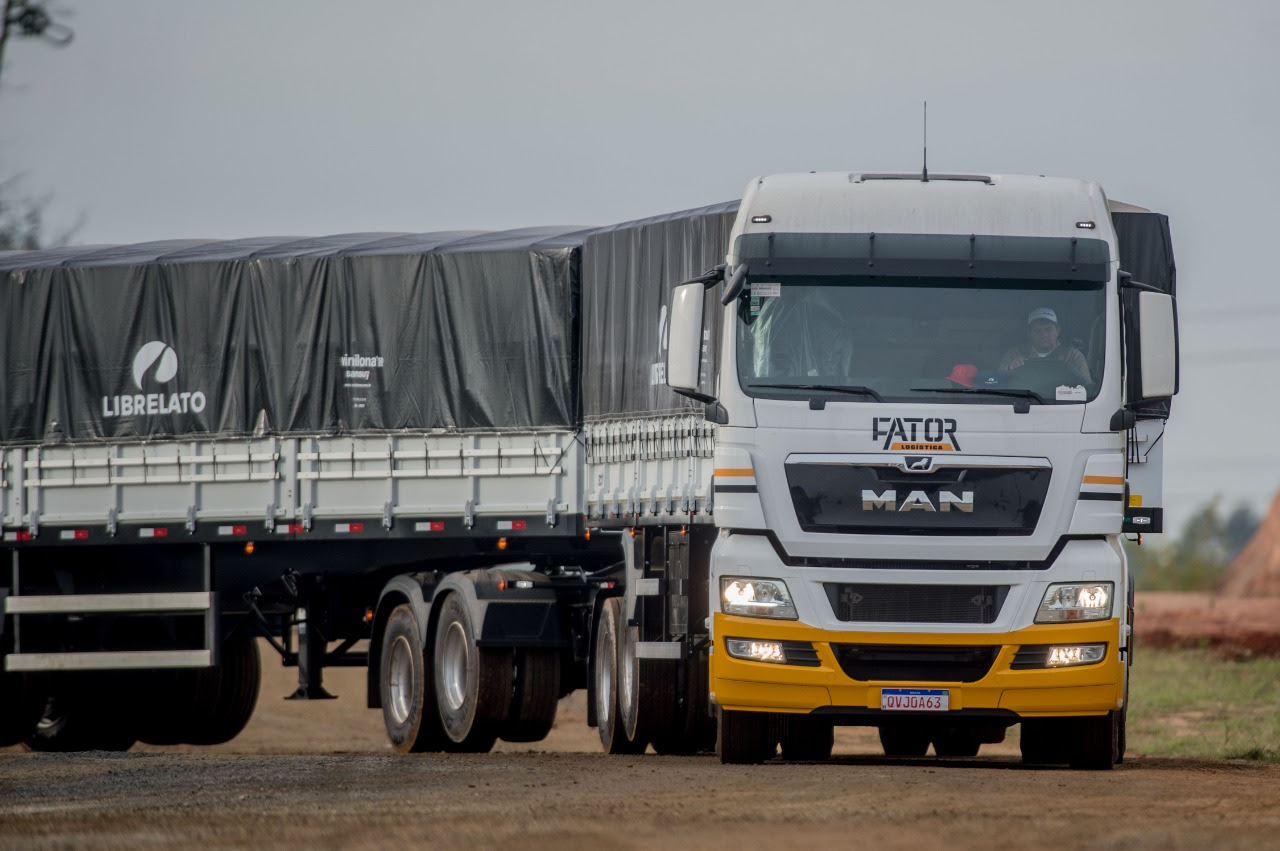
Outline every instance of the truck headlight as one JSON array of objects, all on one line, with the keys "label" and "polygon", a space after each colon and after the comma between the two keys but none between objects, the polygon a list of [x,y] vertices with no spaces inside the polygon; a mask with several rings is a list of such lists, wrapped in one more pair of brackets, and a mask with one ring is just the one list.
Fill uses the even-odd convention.
[{"label": "truck headlight", "polygon": [[1097,583],[1056,583],[1049,586],[1042,599],[1035,619],[1035,623],[1059,623],[1104,620],[1111,617],[1114,584],[1110,582]]},{"label": "truck headlight", "polygon": [[796,609],[784,582],[776,579],[761,579],[742,577],[721,577],[721,609],[723,613],[758,617],[784,619],[797,619]]}]

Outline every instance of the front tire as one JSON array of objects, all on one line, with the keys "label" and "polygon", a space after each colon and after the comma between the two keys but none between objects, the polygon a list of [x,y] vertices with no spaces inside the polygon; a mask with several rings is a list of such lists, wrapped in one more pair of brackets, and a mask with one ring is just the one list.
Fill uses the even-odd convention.
[{"label": "front tire", "polygon": [[777,749],[771,714],[762,712],[746,712],[718,709],[717,716],[717,754],[722,764],[757,764],[774,757]]},{"label": "front tire", "polygon": [[1077,719],[1077,746],[1068,763],[1072,769],[1085,770],[1111,770],[1121,757],[1120,736],[1123,716],[1121,710],[1113,710],[1102,716],[1085,717]]}]

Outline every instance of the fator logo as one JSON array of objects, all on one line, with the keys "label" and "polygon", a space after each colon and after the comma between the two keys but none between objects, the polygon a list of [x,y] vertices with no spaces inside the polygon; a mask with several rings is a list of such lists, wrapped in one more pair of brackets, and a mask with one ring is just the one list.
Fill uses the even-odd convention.
[{"label": "fator logo", "polygon": [[137,389],[144,392],[102,397],[102,415],[107,418],[160,414],[201,413],[208,402],[202,390],[171,389],[167,392],[145,392],[150,388],[170,383],[176,378],[179,366],[177,354],[169,344],[156,340],[144,344],[134,356],[132,363],[132,378]]}]

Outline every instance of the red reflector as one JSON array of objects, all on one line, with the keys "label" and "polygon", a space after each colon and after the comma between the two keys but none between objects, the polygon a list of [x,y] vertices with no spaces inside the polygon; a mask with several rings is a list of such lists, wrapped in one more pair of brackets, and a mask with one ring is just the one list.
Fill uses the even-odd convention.
[{"label": "red reflector", "polygon": [[87,540],[89,537],[89,530],[85,529],[78,529],[74,531],[74,540]]},{"label": "red reflector", "polygon": [[301,534],[305,532],[305,528],[303,524],[288,524],[288,530],[290,534]]},{"label": "red reflector", "polygon": [[168,532],[167,528],[155,528],[154,531],[154,537],[167,537]]},{"label": "red reflector", "polygon": [[28,531],[20,531],[16,533],[16,541],[29,541],[33,540],[33,534]]},{"label": "red reflector", "polygon": [[514,520],[511,527],[514,530],[524,530],[528,527],[526,521],[522,520]]},{"label": "red reflector", "polygon": [[359,533],[363,532],[363,523],[351,523],[349,528],[351,533]]},{"label": "red reflector", "polygon": [[236,535],[243,535],[247,534],[247,527],[242,525],[232,526],[231,534]]},{"label": "red reflector", "polygon": [[445,525],[444,521],[429,521],[429,531],[435,532],[440,531],[444,531]]}]

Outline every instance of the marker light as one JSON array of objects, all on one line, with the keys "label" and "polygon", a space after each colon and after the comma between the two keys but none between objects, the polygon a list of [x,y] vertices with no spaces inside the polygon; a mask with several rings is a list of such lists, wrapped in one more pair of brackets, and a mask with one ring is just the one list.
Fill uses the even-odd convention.
[{"label": "marker light", "polygon": [[726,641],[726,648],[730,656],[745,660],[786,664],[786,655],[780,642],[729,638]]},{"label": "marker light", "polygon": [[1058,583],[1050,585],[1044,595],[1035,619],[1035,623],[1058,623],[1103,620],[1111,617],[1112,610],[1113,582],[1098,583]]},{"label": "marker light", "polygon": [[721,577],[721,607],[723,613],[757,617],[787,619],[797,619],[797,614],[793,601],[784,582],[776,579],[761,579],[741,577]]},{"label": "marker light", "polygon": [[1045,663],[1046,667],[1061,667],[1090,664],[1102,661],[1106,654],[1107,644],[1096,644],[1057,646],[1050,647]]}]

